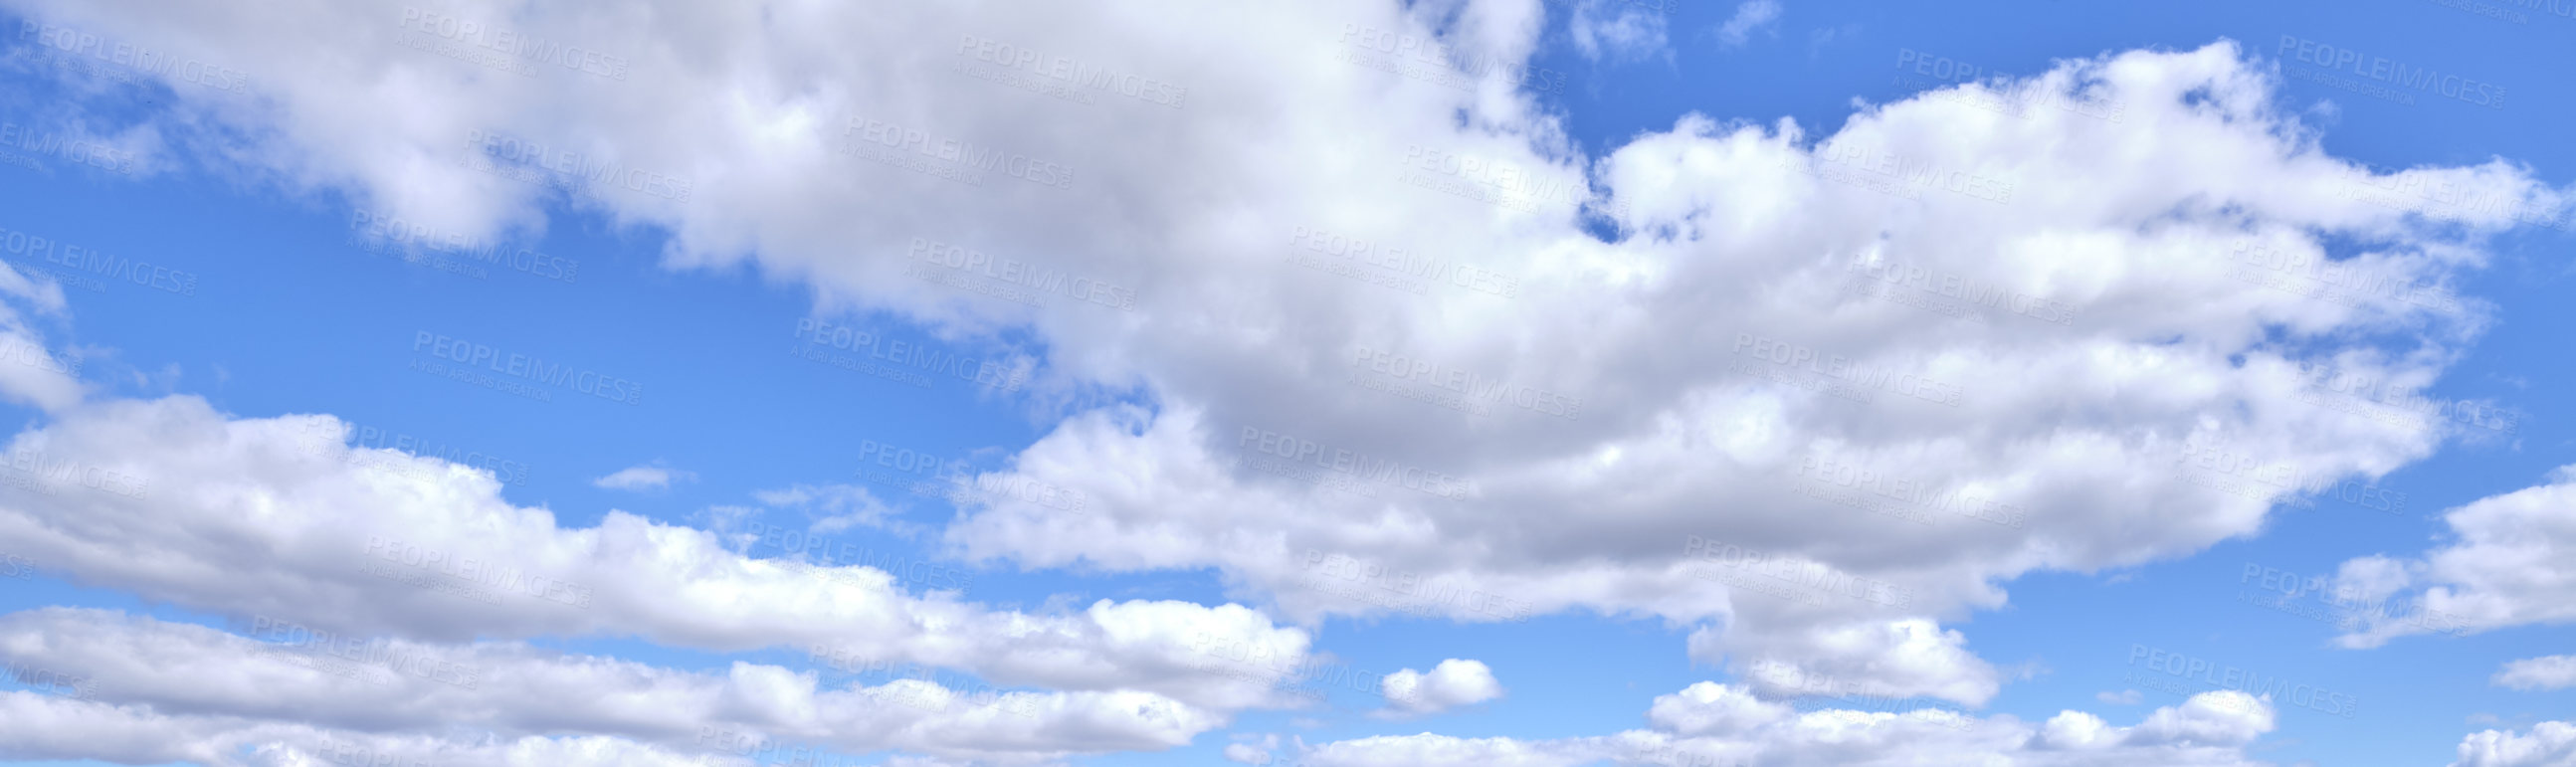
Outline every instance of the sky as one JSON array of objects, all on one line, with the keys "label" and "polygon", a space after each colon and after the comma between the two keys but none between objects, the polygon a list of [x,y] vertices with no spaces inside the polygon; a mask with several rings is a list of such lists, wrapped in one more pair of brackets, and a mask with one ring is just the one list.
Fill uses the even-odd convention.
[{"label": "sky", "polygon": [[2124,4],[1589,0],[823,4],[268,3],[238,6],[0,0],[0,454],[0,763],[35,765],[1210,765],[2576,765],[2576,413],[2564,405],[2576,152],[2562,138],[2576,95],[2576,4],[2539,0]]}]

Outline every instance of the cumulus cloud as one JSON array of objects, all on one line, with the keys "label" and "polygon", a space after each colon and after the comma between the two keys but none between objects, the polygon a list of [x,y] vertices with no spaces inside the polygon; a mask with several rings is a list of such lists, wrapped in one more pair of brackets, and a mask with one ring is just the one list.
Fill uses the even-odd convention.
[{"label": "cumulus cloud", "polygon": [[328,729],[430,733],[471,730],[509,739],[575,732],[657,745],[683,752],[724,746],[720,741],[825,745],[853,752],[896,749],[965,758],[1017,760],[1122,750],[1162,750],[1222,722],[1218,714],[1155,694],[1127,691],[1072,693],[991,689],[968,679],[924,679],[886,665],[854,666],[826,653],[800,669],[740,662],[719,673],[686,672],[604,657],[558,654],[515,643],[445,645],[334,635],[260,615],[248,621],[246,636],[99,610],[48,608],[0,615],[0,656],[15,667],[44,669],[85,680],[102,703],[179,715],[310,725]]},{"label": "cumulus cloud", "polygon": [[[730,552],[715,534],[611,511],[597,528],[563,529],[549,511],[511,505],[490,472],[392,450],[343,444],[349,426],[327,415],[232,420],[194,397],[98,402],[17,436],[11,444],[136,480],[151,492],[127,492],[116,486],[50,492],[40,487],[0,486],[0,536],[74,581],[228,615],[264,614],[331,631],[453,642],[478,637],[633,636],[668,645],[727,651],[830,644],[869,661],[894,661],[963,669],[1000,683],[1087,690],[1139,689],[1199,704],[1238,707],[1263,701],[1306,653],[1310,636],[1238,605],[1103,600],[1064,615],[998,611],[958,600],[926,561],[857,563],[846,549],[821,546],[765,559]],[[1220,647],[1270,661],[1247,666],[1214,653]],[[341,512],[348,507],[374,510],[362,521]]]},{"label": "cumulus cloud", "polygon": [[[2576,476],[2573,465],[2553,471],[2547,483],[2484,498],[2445,512],[2442,517],[2450,532],[2448,541],[2416,557],[2364,556],[2345,562],[2338,573],[2336,586],[2360,603],[2338,641],[2348,647],[2373,647],[2398,637],[2431,633],[2466,634],[2519,625],[2565,623],[2576,619]],[[2498,677],[2498,683],[2542,685],[2570,674],[2562,655],[2516,662]]]},{"label": "cumulus cloud", "polygon": [[2468,735],[2459,745],[2453,767],[2546,767],[2576,763],[2576,724],[2557,721],[2544,721],[2533,726],[2529,732],[2488,730]]},{"label": "cumulus cloud", "polygon": [[659,490],[667,489],[674,481],[686,481],[694,479],[694,473],[653,465],[644,465],[626,468],[594,480],[593,485],[600,488],[632,491]]},{"label": "cumulus cloud", "polygon": [[1392,710],[1410,714],[1429,714],[1492,700],[1502,696],[1505,692],[1489,667],[1479,660],[1445,659],[1427,674],[1408,668],[1386,675],[1380,682],[1380,690]]},{"label": "cumulus cloud", "polygon": [[[1065,488],[1092,502],[1079,515],[1021,493],[970,497],[940,542],[971,562],[1108,572],[1213,569],[1249,601],[1299,621],[1405,612],[1482,622],[1585,609],[1696,625],[1687,652],[1977,704],[1996,694],[1997,674],[1937,621],[2005,603],[2001,583],[2036,570],[2094,571],[2174,558],[2263,529],[2269,506],[2304,489],[2247,482],[2194,459],[2221,445],[2286,475],[2322,479],[2385,475],[2470,426],[2354,414],[2427,388],[2488,319],[2482,304],[2362,292],[2322,301],[2278,286],[2283,264],[2328,261],[2393,282],[2444,287],[2487,262],[2485,239],[2560,196],[2506,161],[2375,173],[2326,153],[2316,129],[2277,109],[2278,76],[2234,43],[2074,58],[2018,80],[1965,84],[1863,109],[1833,128],[1686,116],[1594,155],[1579,149],[1525,81],[1546,15],[1536,2],[1181,5],[1130,15],[1042,4],[1003,17],[938,3],[887,7],[678,5],[649,12],[466,4],[459,18],[620,49],[622,79],[574,69],[509,78],[427,50],[440,42],[392,1],[282,10],[11,0],[17,12],[250,72],[268,97],[252,104],[179,88],[168,132],[223,131],[217,169],[467,233],[536,232],[564,208],[670,234],[661,263],[677,272],[755,269],[811,286],[822,315],[887,312],[949,341],[1025,351],[1040,363],[1015,402],[1052,421],[991,483]],[[354,451],[293,446],[329,418],[234,419],[187,398],[80,406],[76,388],[28,384],[65,416],[17,439],[153,477],[151,506],[108,495],[38,508],[0,496],[0,532],[72,562],[78,579],[206,609],[279,611],[421,637],[631,634],[690,647],[736,649],[852,633],[889,654],[1067,690],[1133,689],[1213,708],[1264,700],[1270,679],[1232,683],[1195,670],[1194,625],[1281,657],[1302,654],[1308,636],[1244,607],[1106,601],[1074,614],[1031,615],[808,578],[814,571],[886,585],[882,569],[788,567],[728,553],[708,534],[617,513],[586,529],[504,502],[471,470],[367,454],[438,475],[435,482],[337,469]],[[371,536],[592,588],[588,610],[525,599],[461,608],[363,574]],[[963,249],[1122,289],[1030,307],[911,277]],[[1065,57],[1167,86],[1073,102],[1010,88],[999,45]],[[609,183],[529,184],[492,163],[567,151],[628,170]],[[1407,37],[1472,66],[1440,79],[1346,62]],[[1406,264],[1401,291],[1300,265],[1315,258]],[[355,500],[394,510],[370,529],[331,512]],[[1737,9],[1746,39],[1780,11],[1760,0]],[[2051,106],[2003,115],[1975,105],[2036,93]],[[1554,758],[1511,743],[1483,743],[1497,760]],[[2379,381],[2365,401],[2320,382]],[[1694,539],[1758,554],[1717,562]]]}]

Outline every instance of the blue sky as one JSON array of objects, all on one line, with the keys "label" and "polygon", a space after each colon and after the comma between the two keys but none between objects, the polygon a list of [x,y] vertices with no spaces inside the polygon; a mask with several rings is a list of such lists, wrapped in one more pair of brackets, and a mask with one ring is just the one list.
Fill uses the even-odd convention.
[{"label": "blue sky", "polygon": [[[2576,764],[2568,458],[2565,230],[2575,154],[2561,140],[2576,8],[2501,0],[2319,4],[1351,2],[1292,8],[575,10],[498,3],[172,11],[25,0],[0,9],[0,262],[9,267],[0,389],[17,423],[0,518],[0,648],[17,677],[1,707],[0,758],[23,764],[325,764],[359,750],[434,763],[792,763],[802,746],[861,764],[1899,764]],[[406,546],[573,584],[569,592],[442,593],[476,578],[402,558]],[[397,648],[335,678],[269,629],[285,624]],[[2066,323],[1940,294],[1943,279],[2060,308]],[[1486,269],[1518,287],[1383,269],[1376,255]],[[1001,698],[906,708],[918,668],[943,689]],[[1956,498],[1988,499],[2028,515],[2012,525],[1947,514]],[[2235,257],[2249,240],[2326,265],[2278,269]],[[1780,569],[1702,558],[1692,540],[1723,540]],[[480,690],[443,682],[404,656],[480,670]],[[1950,403],[1851,370],[1956,387]],[[834,673],[824,643],[873,673]],[[608,180],[566,184],[557,161]]]}]

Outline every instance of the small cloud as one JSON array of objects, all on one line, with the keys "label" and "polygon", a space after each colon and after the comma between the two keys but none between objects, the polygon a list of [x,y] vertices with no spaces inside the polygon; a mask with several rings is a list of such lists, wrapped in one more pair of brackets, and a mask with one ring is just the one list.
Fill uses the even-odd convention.
[{"label": "small cloud", "polygon": [[1752,32],[1762,29],[1776,22],[1782,11],[1780,4],[1775,0],[1749,0],[1737,8],[1736,13],[1716,31],[1722,47],[1737,47],[1747,42]]},{"label": "small cloud", "polygon": [[2492,684],[2518,690],[2553,690],[2576,687],[2576,655],[2555,655],[2510,661],[2490,679]]},{"label": "small cloud", "polygon": [[1271,760],[1271,755],[1266,751],[1244,743],[1234,743],[1226,746],[1222,755],[1227,760],[1246,764],[1261,765],[1268,765]]},{"label": "small cloud", "polygon": [[1446,659],[1427,674],[1407,668],[1388,675],[1381,681],[1381,691],[1391,706],[1381,716],[1435,713],[1500,697],[1504,691],[1487,665],[1476,660]]},{"label": "small cloud", "polygon": [[2097,700],[2108,704],[2119,705],[2135,705],[2143,701],[2143,694],[2131,688],[2117,692],[2101,692],[2096,694]]},{"label": "small cloud", "polygon": [[1600,7],[1606,3],[1602,0],[1590,0],[1577,7],[1569,24],[1569,32],[1578,50],[1587,60],[1600,61],[1606,57],[1614,63],[1642,60],[1668,49],[1666,25],[1662,15],[1623,5],[1613,14],[1604,15]]},{"label": "small cloud", "polygon": [[667,489],[674,481],[693,481],[695,477],[694,473],[653,465],[631,467],[594,480],[594,486],[606,489],[637,491]]}]

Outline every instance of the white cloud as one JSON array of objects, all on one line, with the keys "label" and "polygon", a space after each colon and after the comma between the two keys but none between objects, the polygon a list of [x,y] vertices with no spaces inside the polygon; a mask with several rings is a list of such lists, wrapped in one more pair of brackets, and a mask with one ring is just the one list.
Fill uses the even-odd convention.
[{"label": "white cloud", "polygon": [[[2307,477],[2376,476],[2428,454],[2453,427],[2358,417],[2309,403],[2299,364],[2319,361],[2420,390],[2487,321],[2481,304],[2427,305],[2370,293],[2326,302],[2244,279],[2239,243],[2304,257],[2355,239],[2376,244],[2334,256],[2395,283],[2447,284],[2487,261],[2482,238],[2513,225],[2512,205],[2459,209],[2380,190],[2438,188],[2555,204],[2556,194],[2508,161],[2376,176],[2325,153],[2315,128],[2274,110],[2279,79],[2234,43],[2067,60],[2020,85],[2103,110],[1982,111],[1983,83],[1868,107],[1830,130],[1689,115],[1593,157],[1499,65],[1447,81],[1358,66],[1282,66],[1347,51],[1354,28],[1441,42],[1466,61],[1524,64],[1543,34],[1538,3],[1185,5],[1128,15],[1043,5],[1001,18],[946,4],[459,11],[525,33],[622,49],[627,81],[563,72],[507,78],[409,46],[399,2],[244,10],[13,0],[18,11],[249,71],[273,96],[251,108],[180,88],[175,133],[211,126],[250,142],[208,162],[460,231],[536,230],[548,192],[463,166],[468,136],[506,135],[689,180],[686,203],[615,184],[572,191],[567,207],[673,236],[661,259],[673,271],[755,269],[812,285],[822,312],[886,311],[964,345],[1041,338],[1044,364],[1023,405],[1058,422],[995,477],[1072,488],[1093,501],[1081,515],[1002,494],[972,501],[942,541],[973,562],[1117,572],[1207,568],[1298,621],[1411,610],[1469,621],[1582,609],[1707,626],[1689,648],[1976,703],[1995,693],[1995,673],[1932,620],[2005,604],[2000,584],[2035,570],[2091,571],[2169,559],[2260,530],[2285,487],[2230,493],[2176,455],[2213,439]],[[56,528],[61,518],[16,509],[0,527],[65,553],[92,580],[194,605],[312,604],[315,613],[439,633],[629,632],[693,646],[742,647],[815,630],[806,603],[912,657],[969,658],[997,678],[1013,676],[1003,633],[1026,617],[1107,678],[1203,706],[1259,697],[1176,670],[1173,626],[1125,654],[1106,638],[1111,612],[1154,625],[1243,615],[1248,636],[1284,637],[1249,609],[1101,604],[1081,616],[1024,616],[923,598],[857,600],[724,552],[702,533],[612,513],[600,527],[568,530],[460,479],[396,501],[405,534],[578,578],[604,591],[588,614],[526,605],[404,614],[427,596],[346,585],[356,567],[289,547],[282,563],[150,532],[183,556]],[[338,533],[303,500],[379,500],[370,479],[290,466],[288,488],[231,485],[287,425],[165,402],[106,406],[30,437],[150,469],[177,496],[168,509],[84,509],[138,524],[168,514],[276,543],[308,540],[226,520],[282,497],[278,525]],[[1075,300],[1019,307],[904,276],[919,237],[1134,289],[1131,312]],[[1188,86],[1177,107],[1097,90],[1085,105],[922,68],[981,67],[968,35]],[[1066,190],[992,169],[974,184],[905,168],[945,161],[895,146],[896,165],[840,152],[887,135],[960,142],[1071,169]],[[1297,266],[1286,255],[1339,236],[1446,265],[1420,296]],[[1919,504],[1892,509],[1801,478],[1824,466],[1854,467],[2016,510],[1992,520]],[[1717,582],[1683,544],[1694,536],[1745,546],[1819,574]],[[1876,377],[1865,403],[1829,391],[1852,380],[1761,360],[1753,350],[1794,347]],[[1264,429],[1389,471],[1259,462]],[[1460,402],[1434,384],[1471,376],[1512,397]],[[275,576],[278,594],[229,593],[223,575]],[[180,435],[223,455],[191,459],[147,446]],[[1408,593],[1351,582],[1371,572],[1409,573]],[[2372,335],[2400,335],[2420,353],[2372,354]],[[1862,579],[1903,587],[1904,601],[1846,587]],[[1141,391],[1154,409],[1095,403]],[[490,521],[493,533],[450,533],[459,519]],[[1996,307],[1939,295],[1972,285]],[[1607,242],[1585,229],[1607,217],[1621,235]],[[1023,675],[1071,685],[1091,671]],[[1418,377],[1381,373],[1399,355]]]},{"label": "white cloud", "polygon": [[1492,700],[1502,696],[1505,692],[1489,667],[1481,661],[1454,659],[1442,660],[1427,674],[1408,668],[1386,675],[1380,682],[1380,691],[1392,709],[1410,714],[1429,714]]},{"label": "white cloud", "polygon": [[1639,7],[1634,3],[1621,0],[1585,0],[1576,5],[1568,24],[1568,31],[1579,52],[1587,59],[1620,62],[1647,59],[1659,53],[1669,53],[1665,13]]},{"label": "white cloud", "polygon": [[346,729],[431,735],[462,730],[493,732],[505,739],[575,732],[686,750],[705,748],[709,731],[764,742],[831,746],[854,752],[895,749],[966,758],[1053,758],[1072,753],[1167,749],[1221,723],[1221,715],[1151,693],[1120,691],[1071,693],[994,690],[965,679],[906,678],[910,669],[846,666],[823,685],[821,667],[799,669],[740,662],[719,673],[684,672],[605,657],[557,654],[514,643],[446,645],[326,635],[259,616],[249,621],[248,637],[99,610],[49,608],[0,615],[0,660],[85,679],[105,703],[164,712]]},{"label": "white cloud", "polygon": [[600,488],[632,491],[659,490],[667,489],[674,481],[686,481],[695,479],[694,473],[653,465],[644,465],[626,468],[594,480],[593,485]]},{"label": "white cloud", "polygon": [[752,767],[748,759],[679,751],[603,736],[527,737],[504,741],[343,730],[232,717],[168,713],[137,705],[113,705],[20,691],[0,691],[0,752],[22,759],[94,759],[129,764],[197,763],[219,767],[309,767],[358,759],[393,764],[475,764],[520,767],[640,765],[644,767]]},{"label": "white cloud", "polygon": [[2509,661],[2491,680],[2493,684],[2519,690],[2552,690],[2576,687],[2576,655],[2554,655]]},{"label": "white cloud", "polygon": [[1748,0],[1738,6],[1734,14],[1718,28],[1717,33],[1723,47],[1733,47],[1742,45],[1747,42],[1751,33],[1773,25],[1781,14],[1782,9],[1778,0]]},{"label": "white cloud", "polygon": [[1271,759],[1270,753],[1262,749],[1245,743],[1230,743],[1222,751],[1223,758],[1234,762],[1257,765],[1267,765]]},{"label": "white cloud", "polygon": [[1678,694],[1657,698],[1652,728],[1602,736],[1554,739],[1464,738],[1433,734],[1372,737],[1324,743],[1303,751],[1300,763],[1328,767],[1374,767],[1499,764],[1562,767],[1605,761],[1633,764],[1813,764],[1888,765],[2006,763],[2051,767],[2090,765],[2256,765],[2242,749],[2276,725],[2270,702],[2234,691],[2201,692],[2177,707],[2159,708],[2133,727],[2115,726],[2084,712],[2066,711],[2037,728],[2008,715],[1977,719],[1935,709],[1900,713],[1827,708],[1801,713],[1765,708],[1732,688],[1703,682]]},{"label": "white cloud", "polygon": [[1701,681],[1677,693],[1657,697],[1648,713],[1648,719],[1658,730],[1686,737],[1719,736],[1742,734],[1790,717],[1797,712],[1787,706],[1759,700],[1744,688]]},{"label": "white cloud", "polygon": [[2135,705],[2143,701],[2143,694],[2133,689],[2126,689],[2116,692],[2104,691],[2096,694],[2096,699],[2106,704],[2121,705]]},{"label": "white cloud", "polygon": [[1943,630],[1927,619],[1906,619],[1823,628],[1791,638],[1729,643],[1719,631],[1703,630],[1690,638],[1693,659],[1714,663],[1725,657],[1738,657],[1755,689],[1770,697],[1858,695],[1897,698],[1929,696],[1980,707],[2000,690],[2000,680],[1994,667],[1966,651],[1964,633]]},{"label": "white cloud", "polygon": [[2556,767],[2576,762],[2576,724],[2557,721],[2543,721],[2532,727],[2528,734],[2516,731],[2488,730],[2466,736],[2458,746],[2455,767]]},{"label": "white cloud", "polygon": [[[1238,605],[1103,600],[1063,615],[994,610],[960,600],[917,561],[890,570],[852,563],[850,552],[825,547],[784,558],[751,558],[728,551],[715,534],[611,511],[596,528],[562,529],[548,510],[512,506],[490,473],[432,458],[342,444],[348,426],[326,415],[230,420],[194,397],[93,402],[11,442],[149,485],[149,493],[0,486],[0,539],[80,583],[225,614],[265,614],[327,630],[451,642],[475,637],[636,636],[661,644],[724,651],[832,643],[872,659],[963,669],[1001,684],[1103,691],[1135,688],[1221,709],[1266,702],[1308,651],[1309,636]],[[374,510],[361,522],[343,514],[347,507]]]},{"label": "white cloud", "polygon": [[[2576,622],[2576,478],[2563,466],[2544,484],[2483,498],[2443,513],[2452,534],[2449,541],[2414,558],[2393,558],[2383,555],[2358,557],[2343,564],[2335,585],[2354,605],[2341,644],[2352,647],[2373,647],[2397,637],[2430,633],[2467,634],[2511,626]],[[2536,682],[2557,665],[2535,664],[2515,677]]]}]

